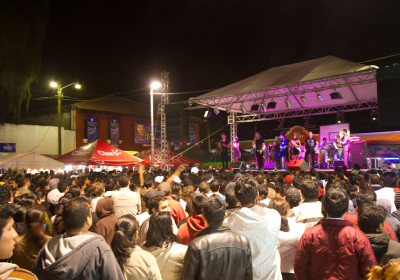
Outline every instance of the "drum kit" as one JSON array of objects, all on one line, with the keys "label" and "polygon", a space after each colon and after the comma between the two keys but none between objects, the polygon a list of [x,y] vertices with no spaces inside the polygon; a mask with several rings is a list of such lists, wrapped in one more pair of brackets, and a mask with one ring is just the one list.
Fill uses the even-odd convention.
[{"label": "drum kit", "polygon": [[333,163],[335,155],[336,149],[333,142],[331,143],[327,143],[327,147],[326,149],[318,148],[316,151],[315,160],[316,164],[315,168],[326,169],[333,168]]}]

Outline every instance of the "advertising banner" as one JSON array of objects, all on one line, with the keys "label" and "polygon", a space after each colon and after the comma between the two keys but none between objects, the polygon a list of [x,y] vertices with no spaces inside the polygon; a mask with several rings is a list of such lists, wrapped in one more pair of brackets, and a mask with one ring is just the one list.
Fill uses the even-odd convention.
[{"label": "advertising banner", "polygon": [[[134,143],[137,144],[147,145],[151,145],[151,124],[149,123],[134,123]],[[155,126],[155,144],[158,145],[160,144],[160,133],[161,127],[158,123]]]},{"label": "advertising banner", "polygon": [[0,143],[0,153],[15,153],[16,151],[16,143]]},{"label": "advertising banner", "polygon": [[88,143],[94,142],[94,141],[98,139],[98,130],[97,125],[98,127],[97,117],[95,116],[86,116],[86,138],[88,139]]},{"label": "advertising banner", "polygon": [[111,141],[111,145],[116,146],[114,147],[119,147],[120,137],[120,132],[119,119],[117,118],[110,118],[109,123],[109,136]]}]

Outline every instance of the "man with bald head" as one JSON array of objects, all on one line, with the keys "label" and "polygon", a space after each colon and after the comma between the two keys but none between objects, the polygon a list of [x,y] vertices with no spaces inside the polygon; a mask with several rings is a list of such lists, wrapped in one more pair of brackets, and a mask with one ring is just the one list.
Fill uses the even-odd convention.
[{"label": "man with bald head", "polygon": [[170,197],[171,191],[171,187],[170,183],[166,182],[163,182],[159,184],[158,189],[159,191],[163,191],[165,196],[169,203],[169,207],[171,211],[171,215],[175,222],[176,222],[177,225],[181,220],[186,219],[186,215],[184,210],[180,203]]}]

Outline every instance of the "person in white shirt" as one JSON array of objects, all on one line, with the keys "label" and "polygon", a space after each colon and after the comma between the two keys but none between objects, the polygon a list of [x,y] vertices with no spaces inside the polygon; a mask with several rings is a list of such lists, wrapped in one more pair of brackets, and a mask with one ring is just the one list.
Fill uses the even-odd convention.
[{"label": "person in white shirt", "polygon": [[127,214],[131,214],[135,216],[141,211],[141,203],[140,194],[129,189],[129,178],[125,174],[121,174],[117,180],[117,182],[120,188],[111,195],[111,199],[114,201],[115,216],[120,217]]},{"label": "person in white shirt", "polygon": [[397,183],[398,177],[394,172],[390,171],[388,172],[384,172],[381,176],[383,186],[384,187],[376,191],[377,199],[385,199],[389,200],[391,204],[391,208],[392,212],[397,210],[397,208],[394,202],[395,195],[394,188],[395,188]]},{"label": "person in white shirt", "polygon": [[54,205],[56,205],[61,197],[65,194],[63,193],[61,193],[58,189],[58,184],[60,180],[58,178],[54,178],[49,181],[49,185],[51,189],[51,190],[47,195],[47,201]]}]

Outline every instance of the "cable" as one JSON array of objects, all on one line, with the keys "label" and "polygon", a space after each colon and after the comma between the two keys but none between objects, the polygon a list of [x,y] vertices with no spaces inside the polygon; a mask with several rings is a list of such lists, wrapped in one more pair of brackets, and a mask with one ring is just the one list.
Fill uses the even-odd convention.
[{"label": "cable", "polygon": [[372,59],[364,61],[358,62],[359,63],[364,63],[374,61],[380,60],[393,57],[398,56],[400,56],[400,53],[397,53],[395,54],[383,57]]}]

